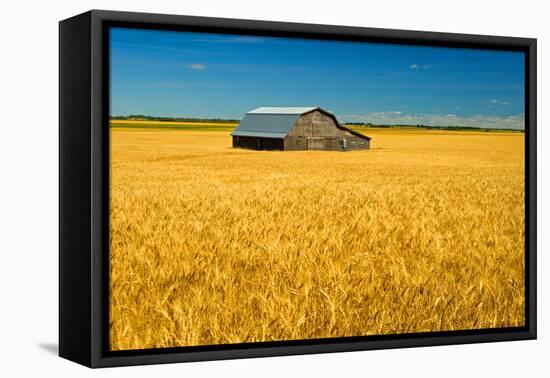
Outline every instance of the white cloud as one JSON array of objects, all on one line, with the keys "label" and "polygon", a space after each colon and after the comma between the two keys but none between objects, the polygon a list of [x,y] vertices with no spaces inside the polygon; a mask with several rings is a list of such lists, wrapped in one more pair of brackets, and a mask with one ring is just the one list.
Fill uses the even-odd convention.
[{"label": "white cloud", "polygon": [[390,111],[378,112],[340,115],[337,117],[344,122],[359,122],[377,124],[396,125],[400,124],[411,125],[415,125],[420,124],[432,126],[458,126],[488,128],[515,129],[524,129],[525,120],[524,114],[520,114],[506,117],[502,116],[484,115],[462,116],[450,113],[448,114],[405,114],[400,112]]},{"label": "white cloud", "polygon": [[430,69],[432,67],[431,64],[421,64],[423,65],[416,64],[412,64],[408,67],[411,69],[415,69],[413,70],[420,69]]},{"label": "white cloud", "polygon": [[510,103],[505,101],[494,99],[492,99],[488,102],[492,104],[504,105],[508,105]]},{"label": "white cloud", "polygon": [[206,66],[203,64],[190,64],[189,66],[188,64],[188,68],[193,70],[197,70],[201,71],[206,70]]}]

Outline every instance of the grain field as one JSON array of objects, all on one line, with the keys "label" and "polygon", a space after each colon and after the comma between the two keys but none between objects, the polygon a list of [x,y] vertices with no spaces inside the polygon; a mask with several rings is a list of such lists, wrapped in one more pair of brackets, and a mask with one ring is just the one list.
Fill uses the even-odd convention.
[{"label": "grain field", "polygon": [[371,129],[372,150],[351,152],[281,152],[232,149],[228,131],[135,129],[111,128],[110,275],[110,349],[119,350],[249,342],[520,326],[524,324],[524,134]]}]

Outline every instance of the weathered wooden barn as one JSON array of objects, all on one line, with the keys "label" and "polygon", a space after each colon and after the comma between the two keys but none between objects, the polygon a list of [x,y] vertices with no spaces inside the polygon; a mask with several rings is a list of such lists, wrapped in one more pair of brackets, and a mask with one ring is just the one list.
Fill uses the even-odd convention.
[{"label": "weathered wooden barn", "polygon": [[248,112],[231,134],[234,148],[245,148],[259,150],[318,150],[345,151],[369,149],[371,138],[340,125],[335,116],[331,113],[318,107],[261,107]]}]

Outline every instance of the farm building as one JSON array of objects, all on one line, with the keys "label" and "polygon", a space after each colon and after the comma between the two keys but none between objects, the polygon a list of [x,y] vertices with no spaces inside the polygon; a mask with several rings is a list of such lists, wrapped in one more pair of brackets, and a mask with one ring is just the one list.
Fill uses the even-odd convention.
[{"label": "farm building", "polygon": [[331,113],[318,107],[261,107],[248,112],[231,134],[233,139],[233,147],[260,150],[319,150],[342,151],[369,149],[371,138],[340,125],[335,116]]}]

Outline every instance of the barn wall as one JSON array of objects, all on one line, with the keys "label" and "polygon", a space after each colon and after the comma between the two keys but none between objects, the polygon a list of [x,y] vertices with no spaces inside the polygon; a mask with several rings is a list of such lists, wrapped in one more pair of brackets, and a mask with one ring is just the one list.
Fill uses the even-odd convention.
[{"label": "barn wall", "polygon": [[356,136],[344,130],[338,128],[334,120],[329,116],[322,112],[316,110],[300,117],[285,139],[284,144],[285,150],[326,150],[343,151],[343,144],[342,140],[346,140],[346,150],[370,149],[370,141]]},{"label": "barn wall", "polygon": [[242,136],[233,136],[232,139],[234,148],[241,148],[259,150],[284,150],[284,143],[283,139],[269,138],[254,137]]},{"label": "barn wall", "polygon": [[347,142],[347,150],[358,150],[369,149],[370,147],[370,142],[369,140],[358,137],[350,133],[345,133],[348,135],[346,136]]}]

